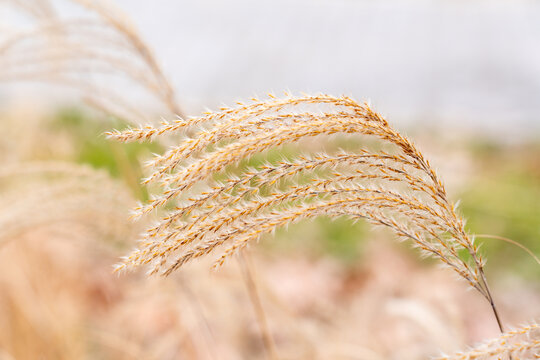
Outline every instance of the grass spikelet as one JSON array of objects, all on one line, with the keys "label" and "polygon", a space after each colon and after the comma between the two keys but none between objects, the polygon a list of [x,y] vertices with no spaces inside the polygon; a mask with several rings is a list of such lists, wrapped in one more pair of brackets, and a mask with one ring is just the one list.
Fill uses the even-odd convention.
[{"label": "grass spikelet", "polygon": [[532,323],[510,331],[507,331],[496,338],[479,345],[465,352],[460,352],[450,356],[442,356],[436,360],[461,360],[486,359],[505,359],[509,358],[525,360],[526,359],[537,359],[540,354],[540,326],[536,323]]}]

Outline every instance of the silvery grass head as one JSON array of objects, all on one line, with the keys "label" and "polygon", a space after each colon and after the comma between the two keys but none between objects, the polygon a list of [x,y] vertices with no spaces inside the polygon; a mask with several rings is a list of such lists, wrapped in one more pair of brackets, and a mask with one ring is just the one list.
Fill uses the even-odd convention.
[{"label": "silvery grass head", "polygon": [[[164,191],[136,209],[135,216],[142,216],[158,208],[165,209],[165,214],[158,223],[147,230],[138,249],[125,259],[119,268],[150,265],[150,272],[167,275],[193,259],[219,253],[215,265],[221,265],[227,258],[264,234],[303,219],[323,216],[361,219],[392,229],[400,239],[409,240],[426,255],[440,260],[485,296],[489,297],[482,273],[483,261],[471,236],[466,232],[462,218],[457,215],[454,204],[449,200],[444,186],[427,160],[411,141],[393,129],[385,119],[365,105],[359,104],[350,98],[324,95],[296,97],[289,95],[281,99],[271,96],[265,100],[252,99],[250,103],[206,113],[199,117],[162,123],[160,127],[146,126],[107,133],[109,137],[122,141],[150,141],[159,136],[178,135],[181,142],[147,164],[152,172],[143,184],[158,184]],[[309,138],[329,136],[335,134],[351,134],[373,139],[381,146],[369,146],[353,152],[344,151],[304,155],[275,164],[265,164],[248,168],[235,175],[227,172],[228,167],[270,149]],[[215,174],[221,174],[225,179],[215,180]]]}]

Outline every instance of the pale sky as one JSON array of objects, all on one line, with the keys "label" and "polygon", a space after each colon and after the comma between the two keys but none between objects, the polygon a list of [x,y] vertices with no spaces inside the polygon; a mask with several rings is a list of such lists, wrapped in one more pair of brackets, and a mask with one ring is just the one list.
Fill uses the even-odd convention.
[{"label": "pale sky", "polygon": [[210,107],[270,91],[289,90],[351,95],[358,100],[369,99],[374,106],[401,122],[426,122],[435,121],[475,123],[482,127],[514,125],[540,130],[540,1],[457,1],[301,0],[227,0],[169,1],[119,0],[118,5],[131,15],[145,37],[153,46],[167,74],[171,76],[187,107],[196,110],[206,105]]}]

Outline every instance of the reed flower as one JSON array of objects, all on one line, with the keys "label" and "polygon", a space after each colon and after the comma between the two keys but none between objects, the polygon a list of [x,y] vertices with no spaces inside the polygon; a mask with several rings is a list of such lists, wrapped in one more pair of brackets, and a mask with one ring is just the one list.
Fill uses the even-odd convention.
[{"label": "reed flower", "polygon": [[[485,296],[489,297],[482,273],[483,261],[471,236],[465,231],[464,222],[449,199],[443,184],[427,160],[411,141],[392,128],[386,120],[365,104],[361,105],[350,98],[321,95],[295,97],[287,94],[285,98],[254,99],[249,104],[240,103],[234,108],[225,108],[185,120],[180,119],[157,126],[145,126],[107,133],[109,137],[125,142],[151,140],[159,136],[176,135],[182,138],[179,144],[149,162],[150,175],[144,180],[144,184],[158,184],[163,190],[148,202],[135,210],[135,218],[157,209],[167,209],[164,216],[143,235],[139,248],[126,258],[119,268],[150,264],[150,272],[167,275],[193,259],[218,253],[216,265],[221,265],[224,260],[264,234],[304,219],[322,216],[362,219],[392,229],[400,239],[409,240],[426,255],[439,259]],[[324,138],[336,134],[360,135],[366,146],[358,151],[299,155],[294,159],[241,169],[240,174],[233,175],[228,168],[257,154],[282,145],[294,143],[307,138]],[[225,179],[214,180],[218,173]]]}]

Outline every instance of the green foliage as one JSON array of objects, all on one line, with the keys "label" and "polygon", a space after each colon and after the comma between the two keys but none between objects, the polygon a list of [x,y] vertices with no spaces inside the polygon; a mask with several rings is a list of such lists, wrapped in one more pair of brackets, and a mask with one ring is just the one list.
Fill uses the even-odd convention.
[{"label": "green foliage", "polygon": [[357,222],[353,223],[351,220],[343,218],[331,219],[323,217],[317,221],[317,225],[320,229],[321,233],[320,235],[323,242],[324,249],[330,254],[339,258],[348,263],[352,263],[357,262],[362,250],[363,238],[364,240],[369,226],[366,222]]},{"label": "green foliage", "polygon": [[[468,187],[462,195],[461,209],[468,221],[468,228],[473,233],[486,233],[506,237],[516,241],[527,247],[535,254],[540,254],[540,171],[540,153],[538,145],[529,145],[519,149],[504,149],[507,151],[498,151],[493,146],[489,146],[489,151],[475,152],[478,165],[478,174],[476,179],[468,184]],[[536,278],[540,277],[540,268],[528,254],[521,249],[503,241],[488,239],[479,239],[488,258],[488,270],[493,271],[500,269],[512,269],[521,275]]]},{"label": "green foliage", "polygon": [[136,196],[146,201],[148,195],[145,189],[139,185],[142,176],[142,171],[139,159],[149,158],[151,153],[161,151],[159,145],[155,143],[141,143],[119,144],[106,139],[103,133],[112,127],[125,128],[126,123],[118,119],[109,119],[105,122],[93,118],[88,114],[77,108],[64,108],[59,111],[50,125],[56,130],[66,132],[72,137],[75,144],[74,160],[79,163],[89,164],[94,167],[107,170],[113,176],[122,179],[128,184]]},{"label": "green foliage", "polygon": [[291,225],[286,228],[277,229],[275,236],[268,235],[263,237],[262,245],[275,250],[276,253],[302,253],[302,256],[312,256],[316,258],[323,256],[330,256],[340,261],[346,265],[352,265],[357,264],[361,259],[364,242],[366,235],[370,232],[369,225],[363,221],[355,222],[346,218],[339,218],[317,217],[319,218],[308,220],[303,220],[296,224]]}]

